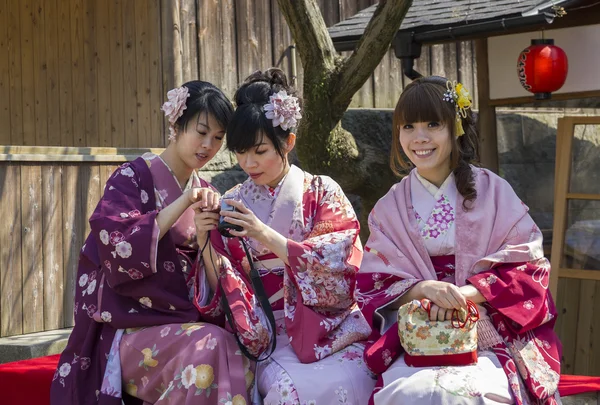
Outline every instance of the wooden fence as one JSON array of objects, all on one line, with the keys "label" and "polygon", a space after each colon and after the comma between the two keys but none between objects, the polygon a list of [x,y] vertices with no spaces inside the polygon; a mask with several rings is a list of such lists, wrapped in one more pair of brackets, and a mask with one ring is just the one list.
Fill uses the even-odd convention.
[{"label": "wooden fence", "polygon": [[[211,81],[232,96],[238,84],[252,71],[278,65],[292,76],[291,35],[275,0],[224,0],[220,1],[176,0],[0,0],[0,145],[126,147],[165,147],[164,121],[160,109],[167,90],[188,80],[199,79]],[[474,47],[470,41],[425,47],[416,67],[422,74],[437,74],[460,80],[476,95]],[[405,83],[398,61],[391,50],[354,99],[352,107],[393,108]],[[372,4],[375,0],[319,0],[325,21],[330,26]],[[297,58],[297,86],[301,89],[303,78],[301,60]]]}]

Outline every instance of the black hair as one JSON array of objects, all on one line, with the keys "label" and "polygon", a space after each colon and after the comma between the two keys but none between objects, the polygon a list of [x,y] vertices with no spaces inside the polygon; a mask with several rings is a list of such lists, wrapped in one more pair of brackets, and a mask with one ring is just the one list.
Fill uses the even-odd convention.
[{"label": "black hair", "polygon": [[230,121],[226,131],[227,149],[233,152],[242,153],[259,144],[264,135],[271,140],[278,155],[284,160],[284,147],[293,128],[285,130],[278,126],[273,127],[273,121],[265,116],[264,105],[269,103],[271,95],[283,90],[289,95],[297,97],[295,89],[288,85],[287,77],[281,69],[271,68],[263,72],[257,71],[247,77],[243,83],[237,90],[234,96],[234,101],[237,108]]},{"label": "black hair", "polygon": [[233,107],[231,102],[220,89],[210,83],[203,81],[195,80],[182,84],[189,90],[189,96],[186,101],[186,108],[183,112],[182,116],[178,118],[175,124],[176,128],[185,131],[190,120],[199,113],[198,120],[201,120],[201,113],[205,112],[211,114],[220,125],[225,129],[228,125],[233,114]]}]

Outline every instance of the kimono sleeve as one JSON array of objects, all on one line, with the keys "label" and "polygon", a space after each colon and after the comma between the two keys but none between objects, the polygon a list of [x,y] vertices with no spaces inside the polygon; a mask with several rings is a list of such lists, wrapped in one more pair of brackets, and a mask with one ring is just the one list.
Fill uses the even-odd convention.
[{"label": "kimono sleeve", "polygon": [[125,163],[115,171],[106,184],[104,194],[90,219],[91,233],[96,241],[100,264],[106,269],[105,273],[108,284],[111,288],[117,289],[124,285],[150,276],[156,273],[157,250],[159,231],[158,225],[156,221],[157,211],[144,212],[143,205],[149,201],[148,191],[140,187],[140,178],[129,163]]},{"label": "kimono sleeve", "polygon": [[293,279],[299,290],[304,305],[313,307],[335,309],[345,309],[353,305],[357,272],[362,259],[362,246],[359,238],[360,224],[349,201],[337,183],[327,177],[317,176],[312,185],[316,191],[308,196],[312,201],[304,201],[305,204],[316,204],[312,229],[307,238],[300,243],[289,239],[287,245],[289,262],[288,273]]},{"label": "kimono sleeve", "polygon": [[531,330],[555,318],[555,307],[548,287],[550,267],[547,259],[543,258],[538,260],[519,264],[507,263],[496,266],[489,270],[481,272],[467,280],[476,287],[486,299],[489,305],[497,310],[506,318],[511,321],[505,325],[512,329],[514,333],[521,334]]}]

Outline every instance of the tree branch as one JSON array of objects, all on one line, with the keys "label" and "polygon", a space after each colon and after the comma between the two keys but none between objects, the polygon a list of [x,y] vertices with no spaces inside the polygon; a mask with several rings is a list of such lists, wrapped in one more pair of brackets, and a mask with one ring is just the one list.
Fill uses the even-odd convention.
[{"label": "tree branch", "polygon": [[379,4],[367,26],[357,46],[351,55],[342,64],[337,74],[337,80],[333,80],[336,86],[334,92],[334,104],[347,108],[353,96],[367,80],[387,52],[407,12],[412,4],[412,0],[380,0]]},{"label": "tree branch", "polygon": [[321,70],[329,70],[333,69],[336,52],[316,0],[278,0],[279,7],[284,16],[289,27],[302,61],[305,71],[309,71],[314,69]]}]

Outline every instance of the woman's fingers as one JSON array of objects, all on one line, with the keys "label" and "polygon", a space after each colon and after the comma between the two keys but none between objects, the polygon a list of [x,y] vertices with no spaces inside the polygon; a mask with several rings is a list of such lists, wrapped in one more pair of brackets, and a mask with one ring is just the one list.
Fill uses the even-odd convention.
[{"label": "woman's fingers", "polygon": [[244,214],[246,214],[250,212],[248,208],[240,201],[235,200],[231,199],[226,199],[225,201],[228,205],[232,206],[238,211]]}]

